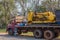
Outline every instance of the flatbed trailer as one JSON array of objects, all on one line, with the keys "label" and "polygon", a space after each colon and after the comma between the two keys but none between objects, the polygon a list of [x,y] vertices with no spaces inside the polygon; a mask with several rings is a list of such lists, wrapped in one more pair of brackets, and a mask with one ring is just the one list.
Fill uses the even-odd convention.
[{"label": "flatbed trailer", "polygon": [[25,26],[20,26],[23,27],[47,27],[48,28],[49,27],[60,28],[60,26],[55,26],[51,25],[53,26],[49,25],[29,25]]},{"label": "flatbed trailer", "polygon": [[31,24],[23,26],[15,25],[14,28],[12,23],[11,25],[13,26],[8,26],[7,29],[9,35],[15,35],[19,34],[20,35],[22,33],[32,32],[35,38],[39,38],[52,39],[58,37],[60,33],[60,25],[52,24]]},{"label": "flatbed trailer", "polygon": [[22,33],[32,32],[35,38],[39,38],[52,39],[58,37],[60,33],[60,25],[58,24],[52,24],[48,23],[50,24],[31,24],[23,26],[16,25],[15,24],[13,28],[13,24],[9,24],[12,26],[8,26],[7,29],[9,35],[18,35],[16,34],[20,35]]}]

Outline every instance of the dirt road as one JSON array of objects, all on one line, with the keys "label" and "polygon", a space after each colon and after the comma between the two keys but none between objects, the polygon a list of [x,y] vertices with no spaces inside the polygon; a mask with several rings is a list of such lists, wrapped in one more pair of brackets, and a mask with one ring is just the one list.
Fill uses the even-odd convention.
[{"label": "dirt road", "polygon": [[0,33],[0,40],[44,40],[42,39],[36,39],[32,36],[23,35],[15,36],[9,36],[8,34],[2,33],[4,34]]},{"label": "dirt road", "polygon": [[[0,40],[45,40],[43,39],[36,39],[32,36],[23,35],[15,36],[9,36],[8,34],[2,33],[4,34],[0,33]],[[58,39],[53,39],[56,40]]]}]

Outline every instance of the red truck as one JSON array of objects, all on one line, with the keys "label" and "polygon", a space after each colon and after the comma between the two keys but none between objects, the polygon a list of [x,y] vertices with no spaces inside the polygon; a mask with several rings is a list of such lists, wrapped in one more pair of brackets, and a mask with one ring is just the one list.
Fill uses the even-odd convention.
[{"label": "red truck", "polygon": [[[7,29],[9,35],[16,35],[14,36],[19,35],[22,33],[33,32],[34,37],[36,38],[45,38],[46,37],[46,39],[50,39],[58,37],[60,28],[58,25],[57,27],[55,26],[51,27],[53,26],[43,25],[37,25],[39,24],[33,25],[26,25],[25,27],[25,24],[17,23],[15,21],[13,22],[12,20],[12,22],[8,24]],[[45,33],[45,35],[43,31],[45,31],[47,26],[48,29],[51,29],[49,30],[47,30]],[[43,29],[39,30],[42,26],[43,28],[44,26],[45,30]],[[52,29],[52,27],[55,31],[55,33]],[[20,24],[20,25],[19,26],[19,24]],[[21,27],[21,25],[22,25],[22,26]],[[37,26],[38,26],[38,27],[37,28]],[[54,27],[55,28],[53,28],[53,27]],[[44,37],[44,36],[45,36],[45,37]]]},{"label": "red truck", "polygon": [[[41,24],[34,24],[26,25],[26,23],[25,22],[20,22],[21,20],[22,21],[24,18],[20,16],[21,17],[16,17],[15,21],[14,20],[9,23],[7,27],[8,34],[12,35],[15,34],[13,35],[20,34],[23,32],[23,33],[32,32],[33,32],[33,34],[35,38],[39,38],[52,39],[57,37],[58,35],[59,37],[60,29],[60,11],[56,11],[55,16],[56,14],[56,22],[54,23]],[[16,20],[19,21],[19,22],[17,22],[16,21]],[[20,18],[21,18],[22,19],[20,19]],[[19,20],[18,20],[18,19],[19,19]]]}]

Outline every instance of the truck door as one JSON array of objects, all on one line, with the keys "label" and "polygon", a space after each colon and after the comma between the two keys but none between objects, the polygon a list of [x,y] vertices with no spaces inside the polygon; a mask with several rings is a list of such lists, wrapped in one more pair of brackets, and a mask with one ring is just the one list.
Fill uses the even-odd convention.
[{"label": "truck door", "polygon": [[56,21],[60,21],[60,10],[56,10],[55,13],[56,17]]}]

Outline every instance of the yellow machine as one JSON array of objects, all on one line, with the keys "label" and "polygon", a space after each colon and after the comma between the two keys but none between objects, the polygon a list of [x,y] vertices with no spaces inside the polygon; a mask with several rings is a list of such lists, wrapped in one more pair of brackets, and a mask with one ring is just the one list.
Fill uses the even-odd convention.
[{"label": "yellow machine", "polygon": [[[43,6],[42,8],[37,7],[35,11],[31,11],[31,10],[28,12],[27,16],[26,20],[27,18],[28,23],[55,23],[56,19],[56,16],[53,12],[47,11],[46,10]],[[18,20],[16,21],[23,21],[24,19],[24,17],[23,16],[19,16],[15,18]]]},{"label": "yellow machine", "polygon": [[39,12],[41,13],[37,12],[29,11],[28,14],[28,18],[27,16],[28,22],[35,23],[54,23],[55,21],[55,14],[54,13],[49,11],[50,12]]}]

